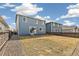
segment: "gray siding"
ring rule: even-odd
[[[37,20],[39,23],[41,22],[39,21],[44,22],[46,21],[39,20],[34,19],[23,16],[20,16],[19,14],[19,20],[18,18],[19,22],[19,26],[17,23],[18,26],[16,26],[20,29],[17,30],[20,36],[21,35],[29,35],[30,33],[30,29],[31,27],[35,27],[37,31],[36,30],[36,34],[45,34],[46,33],[46,29],[45,24],[37,24],[36,23]],[[26,18],[24,22],[23,18]],[[41,27],[42,30],[41,31],[39,30]]]
[[[62,25],[61,25],[58,23],[56,23],[52,22],[51,26],[52,24],[52,32],[61,32],[62,30]]]
[[[59,23],[49,22],[51,23],[47,23],[46,26],[46,32],[50,33],[53,32],[62,32],[62,25],[59,24]]]
[[[46,26],[46,32],[49,33],[51,32],[51,23],[47,23]]]

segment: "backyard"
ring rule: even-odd
[[[72,55],[74,50],[75,50],[78,40],[78,38],[67,37],[63,36],[49,35],[39,35],[35,36],[21,36],[20,39],[21,42],[23,47],[24,47],[23,50],[24,48],[23,53],[24,51],[25,55],[37,56],[35,55],[41,56],[45,55],[44,56],[50,55],[48,56],[52,56],[55,55],[53,56],[60,55],[58,56],[62,55],[60,56],[65,55],[65,56],[68,55]]]

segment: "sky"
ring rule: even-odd
[[[46,20],[46,22],[54,21],[60,23],[64,25],[73,26],[79,26],[79,4],[75,3],[0,3],[0,16],[2,16],[9,26],[15,28],[16,27],[15,22],[16,18],[16,14],[19,14],[27,16],[31,16],[32,17],[41,19]]]

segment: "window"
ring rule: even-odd
[[[23,17],[23,21],[27,23],[27,20],[28,18]]]
[[[43,28],[38,29],[41,31],[42,29]]]
[[[55,23],[53,23],[53,26],[55,26]]]
[[[31,28],[30,31],[30,33],[33,33],[35,29],[36,28]]]
[[[46,23],[44,22],[43,20],[42,24]]]
[[[36,24],[38,24],[38,20],[34,20],[36,21]]]
[[[30,27],[30,29],[29,30],[31,35],[37,34],[36,33],[37,31],[35,27]]]
[[[60,25],[57,23],[55,23],[55,26],[58,27]]]
[[[57,27],[60,27],[60,24],[57,23]]]
[[[39,22],[42,26],[44,23],[44,21],[40,20]]]
[[[24,16],[23,20],[25,21],[26,20]]]

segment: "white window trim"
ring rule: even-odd
[[[44,31],[42,27],[41,27],[40,26],[39,31],[42,32]],[[41,30],[40,29],[41,28]]]
[[[29,32],[31,35],[30,30],[32,28],[36,28],[37,30],[37,27],[35,26],[29,26]],[[37,31],[36,32],[37,34]]]
[[[37,20],[35,20],[35,22],[37,25],[39,21]]]
[[[27,20],[29,19],[26,17],[24,17],[23,16],[23,20],[25,23],[29,22]],[[25,18],[25,22],[24,19],[24,18]]]

